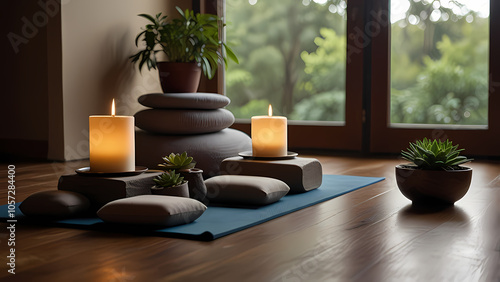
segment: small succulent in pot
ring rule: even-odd
[[[162,158],[165,162],[161,164],[157,165],[162,168],[164,170],[179,170],[190,169],[195,167],[196,163],[193,158],[188,156],[186,151],[181,154],[177,153],[171,153],[170,155],[162,157]]]
[[[183,183],[184,182],[184,178],[177,173],[175,173],[175,170],[169,170],[160,175],[153,179],[156,185],[154,186],[158,187],[162,187],[165,188],[177,186]]]
[[[413,168],[416,168],[428,170],[452,170],[463,169],[459,166],[473,160],[464,156],[460,156],[460,152],[465,149],[458,149],[458,145],[453,145],[451,141],[432,140],[425,138],[422,140],[418,140],[414,143],[409,143],[408,151],[403,151],[401,152],[403,159],[410,161],[414,164]]]
[[[403,195],[409,199],[415,204],[452,204],[463,197],[468,192],[472,177],[472,169],[461,165],[472,160],[464,156],[460,156],[460,152],[464,149],[458,149],[458,145],[453,145],[451,141],[432,140],[426,138],[419,140],[414,143],[410,143],[407,151],[402,151],[402,158],[413,163],[412,164],[396,166],[396,181],[399,188]]]
[[[181,154],[172,153],[168,156],[162,157],[165,162],[158,165],[161,169],[176,169],[188,182],[189,194],[191,198],[198,200],[202,202],[204,201],[207,191],[202,174],[203,170],[195,168],[196,163],[193,158],[188,156],[186,151]]]
[[[153,179],[155,185],[151,188],[152,194],[163,195],[178,196],[185,197],[189,197],[189,192],[187,183],[184,179],[180,174],[175,172],[175,170],[169,170],[158,176]]]

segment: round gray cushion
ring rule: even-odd
[[[173,153],[181,153],[185,151],[197,162],[196,167],[203,170],[203,176],[206,178],[220,174],[220,165],[223,160],[229,157],[237,156],[239,152],[251,150],[251,138],[243,132],[230,128],[214,133],[195,135],[159,135],[146,132],[141,130],[137,130],[135,140],[136,164],[149,167],[151,169],[158,169],[157,165],[163,162],[161,157]]]
[[[168,134],[196,134],[214,132],[219,131],[232,125],[235,121],[233,114],[229,111],[224,109],[208,110],[174,110],[148,109],[139,112],[135,114],[135,125],[144,130],[155,133]]]
[[[89,200],[84,196],[76,192],[57,190],[38,192],[31,195],[22,202],[19,208],[25,215],[29,216],[52,217],[70,217],[87,212],[90,206]]]
[[[153,93],[143,95],[138,98],[139,103],[147,107],[165,109],[216,109],[225,107],[230,103],[230,99],[224,95],[212,93]]]

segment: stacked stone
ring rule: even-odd
[[[153,169],[162,161],[161,157],[173,153],[181,153],[185,151],[197,161],[197,167],[203,170],[205,178],[219,174],[219,166],[225,158],[234,156],[243,151],[251,150],[251,138],[241,131],[227,128],[234,123],[233,113],[223,108],[230,103],[230,99],[223,95],[211,93],[155,93],[139,96],[139,103],[150,108],[135,113],[135,122],[137,127],[141,129],[136,131],[136,164],[145,165]]]

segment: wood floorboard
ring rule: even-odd
[[[500,161],[474,161],[470,165],[474,170],[471,188],[465,197],[453,206],[436,209],[415,208],[397,189],[394,174],[394,166],[403,162],[396,158],[374,158],[339,156],[307,156],[318,158],[323,166],[324,173],[384,177],[384,181],[213,241],[207,242],[106,232],[16,224],[16,275],[9,274],[5,262],[0,269],[0,280],[14,277],[18,281],[416,281],[500,281]],[[29,162],[16,164],[16,200],[21,201],[34,192],[56,189],[59,176],[88,165],[88,160],[62,163],[49,163]],[[0,169],[0,203],[7,203],[7,164],[2,163]],[[8,251],[6,224],[1,224],[0,241],[0,255],[5,258]]]

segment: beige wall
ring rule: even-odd
[[[117,114],[132,115],[141,108],[136,97],[149,92],[161,91],[156,72],[143,70],[142,76],[127,58],[137,50],[134,44],[134,38],[147,21],[136,16],[140,13],[155,14],[162,11],[168,15],[176,15],[175,6],[190,8],[191,1],[181,0],[62,0],[59,11],[46,17],[48,21],[44,23],[44,14],[48,15],[43,4],[51,6],[61,0],[7,0],[2,2],[0,29],[3,38],[0,46],[5,59],[2,65],[0,115],[1,121],[0,140],[35,140],[48,145],[48,159],[67,160],[88,158],[88,116],[95,114],[109,114],[112,97],[117,101]],[[12,32],[28,40],[17,46],[17,53],[9,41],[5,39],[7,34]],[[36,31],[27,38],[23,34],[25,22],[24,18],[34,24]],[[29,151],[29,147],[20,149]]]
[[[157,75],[155,71],[150,72],[143,69],[142,76],[127,58],[137,50],[134,44],[134,38],[146,21],[136,15],[140,13],[156,14],[161,11],[170,15],[174,10],[174,6],[178,5],[184,8],[191,1],[139,0],[72,0],[63,3],[61,17],[62,59],[62,73],[64,152],[60,146],[55,150],[50,146],[61,144],[56,140],[49,140],[49,153],[55,153],[48,156],[53,159],[60,159],[63,152],[65,160],[88,158],[88,116],[96,114],[110,114],[111,100],[115,98],[118,115],[132,115],[141,108],[137,101],[137,97],[143,94],[160,91]]]

